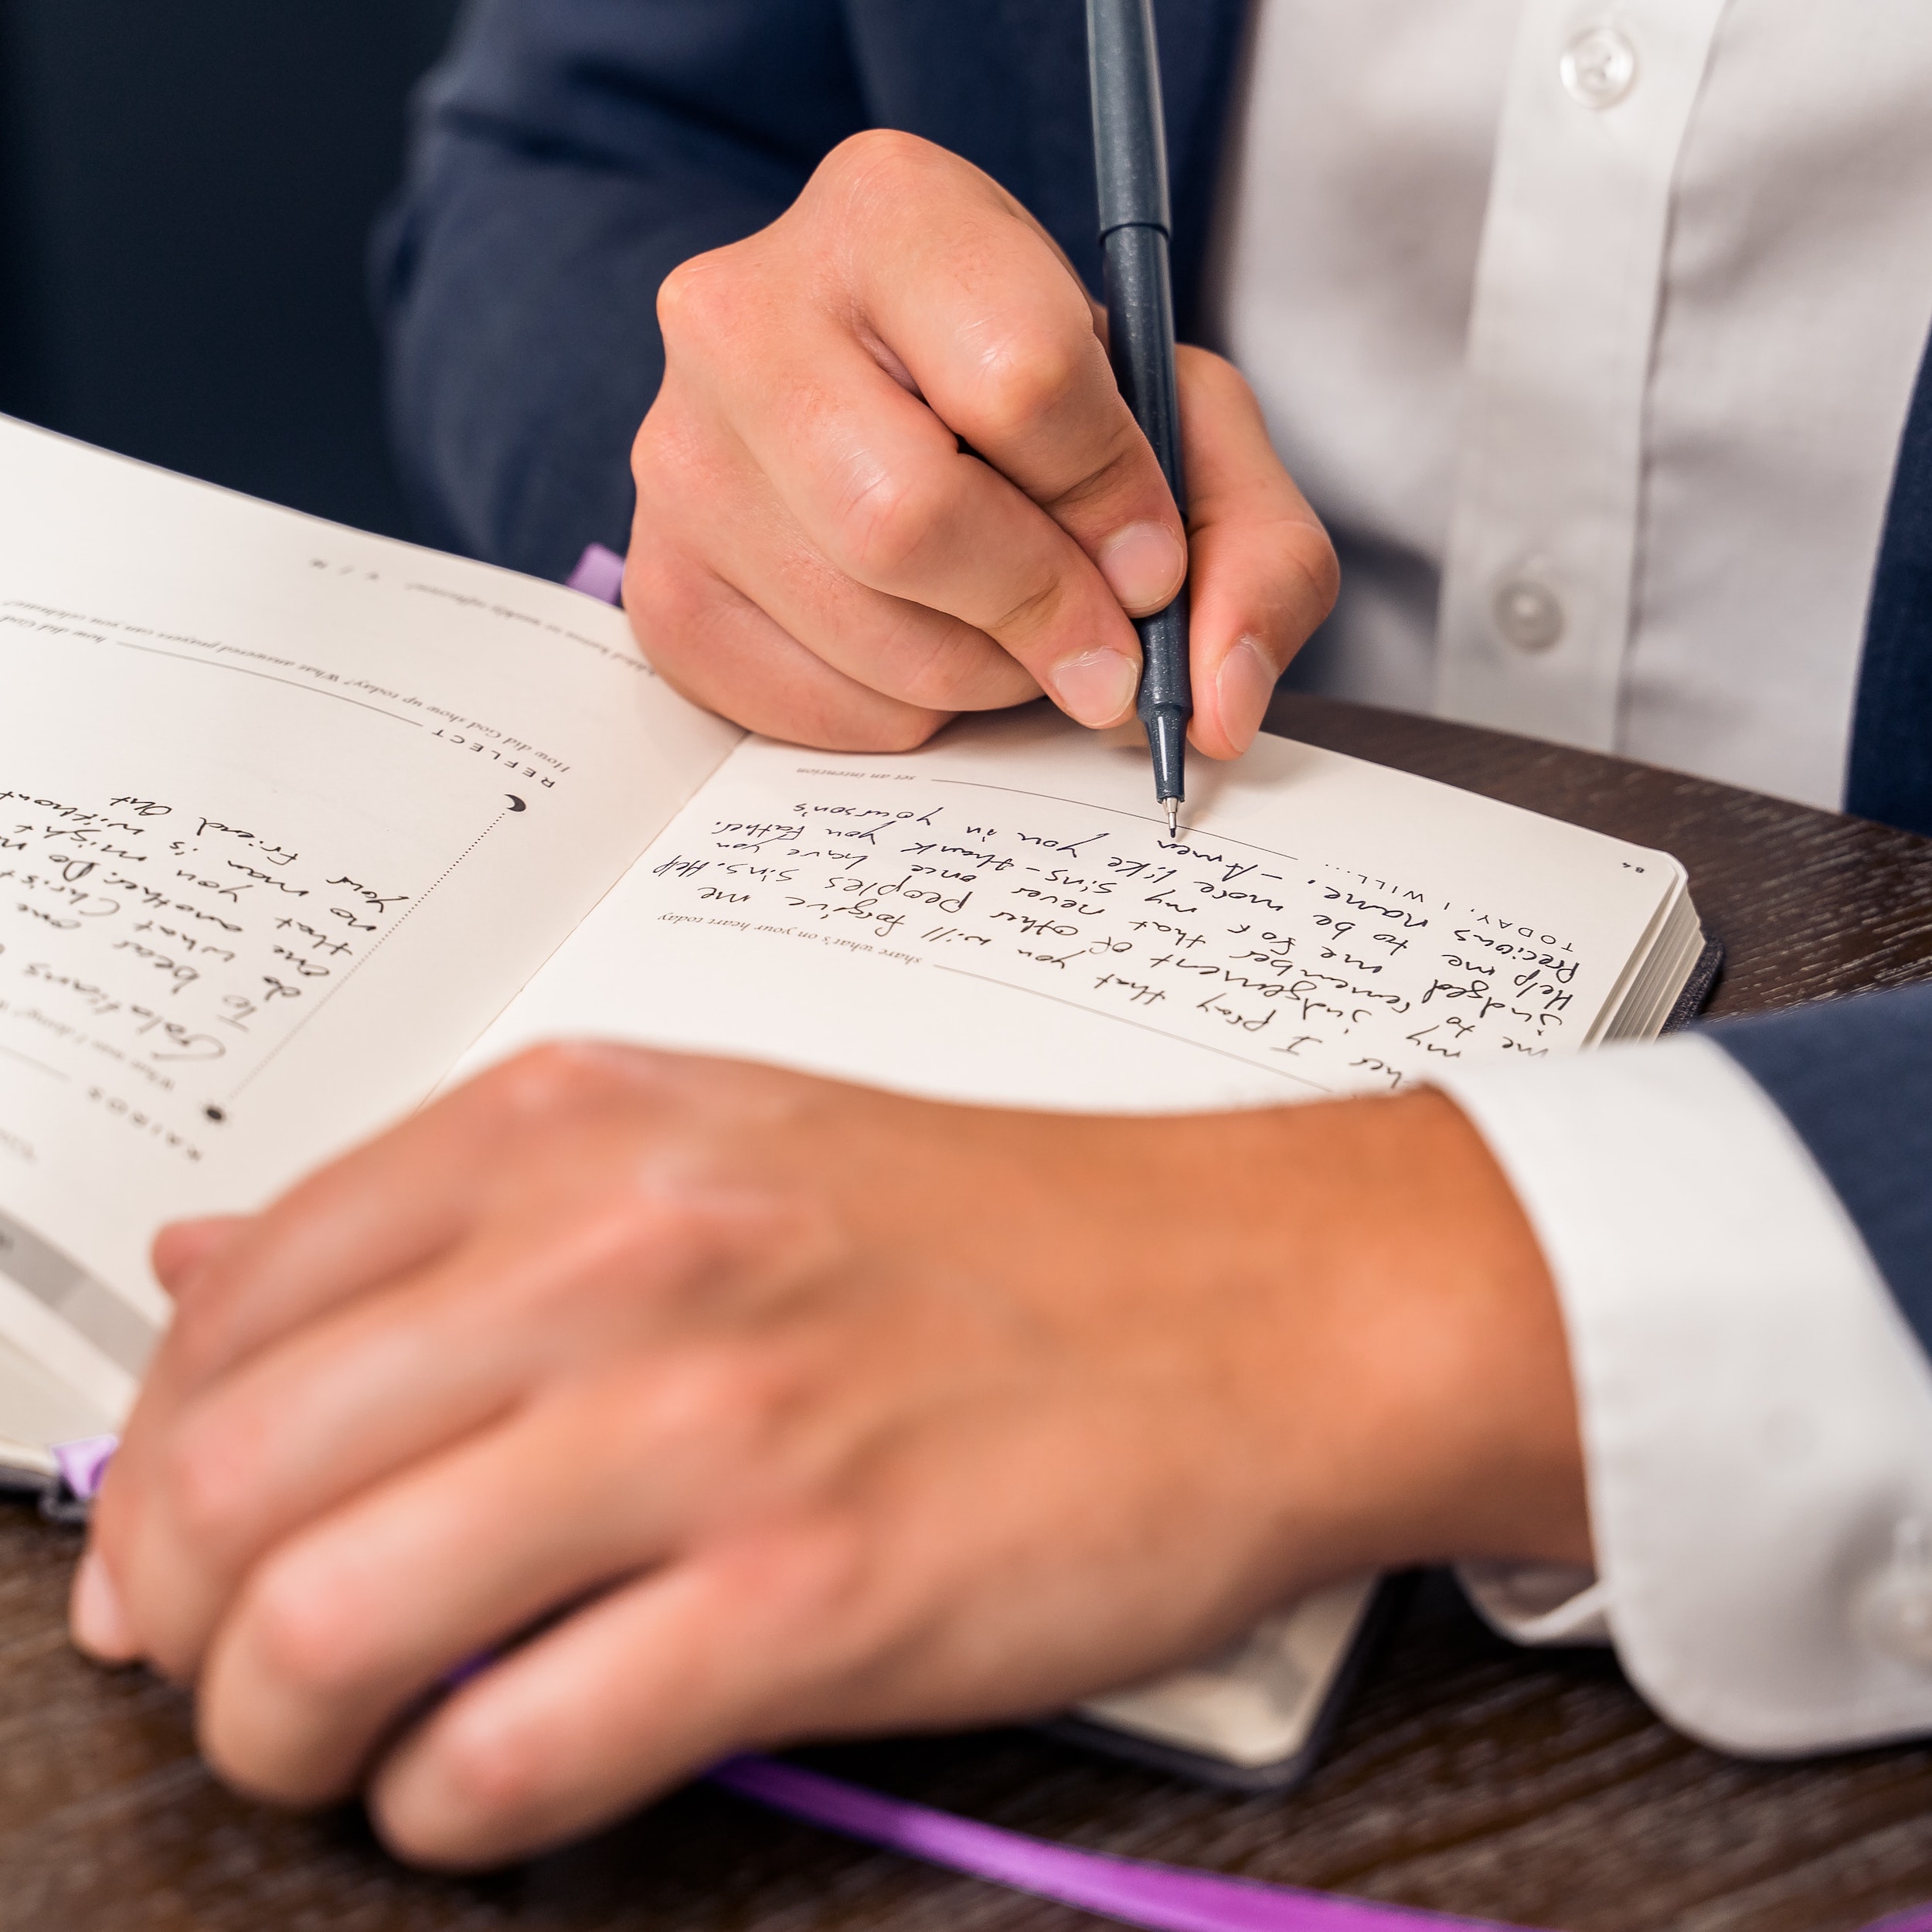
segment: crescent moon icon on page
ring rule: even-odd
[[[522,812],[528,808],[523,800],[514,794],[506,794],[512,811]]]

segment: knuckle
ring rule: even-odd
[[[709,417],[685,394],[674,395],[668,382],[647,412],[633,440],[629,464],[638,498],[633,522],[633,546],[669,530],[704,529],[708,503],[732,485],[722,437]]]
[[[944,478],[882,469],[865,480],[836,512],[833,539],[834,560],[846,574],[876,589],[903,583],[944,535],[954,510],[954,495]]]
[[[178,1308],[162,1345],[171,1370],[189,1388],[202,1387],[216,1376],[229,1360],[236,1312],[241,1298],[233,1280],[225,1270],[216,1269],[198,1286],[190,1304]]]
[[[767,1579],[773,1599],[799,1617],[809,1617],[835,1626],[846,1621],[858,1604],[869,1594],[874,1580],[873,1539],[857,1512],[847,1509],[821,1510],[774,1552]]]
[[[1134,473],[1151,468],[1155,461],[1143,435],[1129,420],[1122,420],[1110,431],[1104,444],[1093,451],[1090,466],[1060,490],[1046,506],[1055,513],[1085,509],[1141,481]]]
[[[634,643],[646,662],[682,696],[714,710],[731,711],[733,693],[719,685],[720,653],[716,648],[736,617],[736,596],[683,545],[645,535],[640,526],[626,562],[622,597]]]
[[[573,1330],[587,1322],[626,1331],[704,1297],[730,1270],[730,1241],[715,1216],[698,1210],[660,1181],[641,1183],[627,1169],[637,1151],[636,1137],[629,1136],[613,1168],[609,1151],[570,1138],[556,1154],[577,1175],[562,1182],[568,1202],[567,1223],[550,1219],[554,1238],[506,1266],[496,1285],[505,1311],[539,1325],[553,1319]],[[685,1167],[716,1165],[688,1136],[681,1158]]]
[[[1045,635],[1056,628],[1066,610],[1066,587],[1058,577],[1048,576],[1025,590],[985,626],[994,637],[1016,643]]]
[[[647,660],[655,665],[667,641],[683,636],[685,626],[696,619],[699,608],[696,570],[682,553],[668,545],[640,532],[635,534],[627,557],[623,584],[624,607],[632,623],[634,637]]]
[[[641,495],[652,485],[674,458],[673,440],[666,434],[665,400],[662,390],[642,420],[632,442],[629,462],[633,480]]]
[[[895,192],[903,189],[909,176],[929,175],[940,152],[931,142],[902,130],[872,128],[849,136],[828,154],[818,171],[823,179],[845,190]]]
[[[889,694],[903,706],[920,707],[920,716],[904,721],[917,734],[913,743],[923,742],[944,717],[962,710],[984,709],[1022,702],[1039,692],[1029,673],[983,633],[960,621],[901,603],[894,607],[878,634],[880,662],[890,666]]]
[[[736,308],[738,243],[691,257],[672,269],[659,284],[655,311],[668,354],[702,352],[716,344],[721,332],[730,330]]]
[[[929,712],[903,709],[868,716],[863,723],[842,734],[845,742],[830,748],[855,751],[891,753],[914,750],[927,742],[954,714],[950,709]]]
[[[903,667],[894,693],[906,703],[934,713],[969,708],[970,680],[962,676],[953,653],[937,646],[911,658]]]
[[[760,1471],[770,1478],[785,1459],[777,1452],[804,1404],[806,1386],[792,1367],[756,1349],[740,1349],[705,1355],[688,1354],[659,1380],[652,1396],[631,1410],[629,1425],[644,1439],[638,1447],[652,1456],[673,1455],[682,1463],[723,1475]]]
[[[243,1616],[247,1643],[263,1672],[281,1692],[311,1707],[325,1706],[363,1688],[372,1673],[367,1645],[380,1621],[346,1576],[295,1560],[271,1560],[249,1585]]]
[[[968,406],[972,421],[968,438],[998,445],[1019,441],[1037,428],[1077,387],[1097,345],[1090,328],[1081,332],[1036,328],[1013,334],[988,345],[980,357],[971,381]]]
[[[996,659],[956,651],[941,645],[932,648],[908,665],[900,696],[908,703],[922,708],[913,745],[924,742],[942,719],[963,711],[993,709],[1024,702],[1039,695],[1039,685],[1022,667],[1002,651]]]
[[[567,1039],[546,1042],[523,1050],[486,1077],[489,1097],[511,1119],[546,1118],[601,1097],[608,1089],[612,1075],[608,1056],[600,1053],[594,1043]]]
[[[793,1403],[789,1380],[770,1360],[736,1352],[726,1359],[697,1368],[683,1396],[690,1424],[696,1431],[716,1441],[750,1453],[776,1435]]]
[[[1341,570],[1336,551],[1325,529],[1315,523],[1298,525],[1294,538],[1284,547],[1290,566],[1304,581],[1308,600],[1317,622],[1328,614],[1338,599],[1341,584]]]
[[[663,1291],[689,1277],[705,1273],[710,1258],[704,1222],[659,1189],[621,1188],[592,1209],[580,1209],[584,1280],[581,1285],[569,1272],[559,1275],[557,1287],[567,1296],[573,1296],[598,1279],[607,1283],[621,1299],[634,1294],[639,1285],[651,1282]]]
[[[778,1522],[753,1531],[714,1554],[725,1588],[738,1600],[756,1603],[767,1627],[801,1644],[820,1686],[835,1686],[878,1663],[894,1643],[893,1593],[882,1588],[876,1534],[859,1510],[835,1502],[802,1509]]]

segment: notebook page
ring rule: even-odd
[[[271,509],[0,420],[0,1334],[114,1419],[167,1312],[145,1262],[154,1228],[173,1216],[256,1204],[323,1155],[417,1101],[742,734],[685,704],[641,665],[621,614],[573,593]]]
[[[1096,738],[1043,707],[959,724],[919,753],[888,757],[833,757],[751,739],[734,753],[468,1057],[468,1069],[546,1034],[597,1033],[693,1050],[736,1054],[939,1097],[1076,1109],[1155,1111],[1283,1101],[1425,1083],[1434,1067],[1488,1055],[1543,1056],[1582,1046],[1633,955],[1682,885],[1682,868],[1665,855],[1342,756],[1266,736],[1235,766],[1194,763],[1182,835],[1170,839],[1153,804],[1145,749],[1136,730]]]

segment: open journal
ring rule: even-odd
[[[117,1426],[168,1316],[145,1257],[157,1225],[187,1213],[248,1208],[465,1071],[541,1036],[590,1033],[767,1060],[939,1097],[1046,1108],[1147,1111],[1264,1105],[1426,1083],[1435,1067],[1482,1056],[1546,1056],[1660,1028],[1703,948],[1681,867],[1671,858],[1383,768],[1274,738],[1231,767],[1196,762],[1180,835],[1166,834],[1138,733],[1090,736],[1043,708],[961,723],[906,756],[828,755],[747,736],[676,696],[638,657],[621,614],[574,592],[248,502],[0,419],[0,1460],[30,1481],[49,1474],[49,1445]],[[1358,1585],[1274,1619],[1240,1652],[1093,1709],[1104,1722],[1257,1767],[1302,1743],[1369,1595]]]

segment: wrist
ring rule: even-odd
[[[1482,1138],[1449,1098],[1428,1091],[1396,1099],[1339,1102],[1278,1114],[1294,1182],[1272,1209],[1279,1250],[1294,1257],[1283,1297],[1282,1470],[1298,1494],[1297,1540],[1325,1553],[1325,1573],[1481,1558],[1587,1564],[1591,1561],[1583,1464],[1568,1352],[1555,1285],[1526,1216]]]

